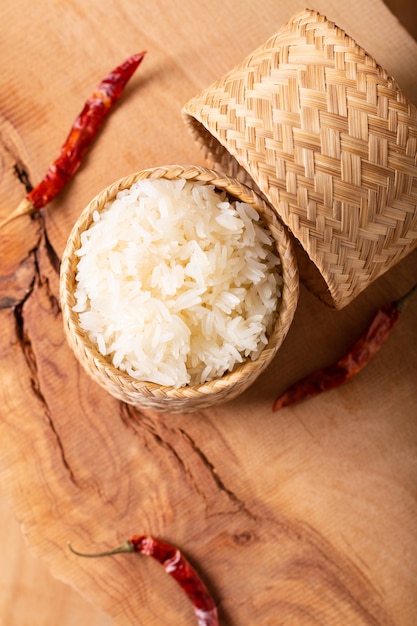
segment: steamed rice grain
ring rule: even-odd
[[[280,262],[276,253],[272,236],[253,207],[216,191],[214,186],[183,180],[147,179],[138,181],[129,189],[121,191],[101,212],[94,211],[92,225],[81,234],[81,246],[76,253],[78,257],[74,311],[78,313],[80,325],[103,356],[116,367],[136,379],[174,387],[203,383],[220,377],[247,358],[256,359],[266,344],[276,320],[281,281]]]

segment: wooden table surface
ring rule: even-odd
[[[188,626],[196,622],[186,597],[156,562],[134,554],[99,560],[81,560],[67,552],[67,539],[81,550],[109,548],[135,533],[151,533],[174,543],[188,555],[207,582],[218,605],[222,626],[317,624],[414,626],[417,622],[417,325],[417,296],[410,303],[387,345],[360,375],[341,388],[273,415],[272,401],[291,381],[339,357],[363,330],[377,307],[404,294],[417,280],[417,250],[410,254],[341,311],[330,310],[302,286],[299,304],[290,332],[274,361],[253,387],[232,402],[192,415],[166,415],[135,410],[107,396],[82,371],[64,340],[58,297],[58,264],[72,225],[87,202],[106,185],[136,170],[175,162],[206,164],[182,120],[181,107],[188,99],[220,77],[283,25],[304,3],[297,0],[230,0],[137,3],[127,0],[92,3],[77,0],[9,3],[2,0],[0,27],[0,219],[20,202],[25,190],[15,171],[24,169],[33,185],[40,179],[55,156],[83,102],[106,72],[132,53],[147,49],[148,55],[95,142],[86,161],[66,190],[35,220],[23,216],[1,231],[0,283],[0,464],[3,573],[0,578],[0,623],[6,626],[104,625]],[[314,7],[347,31],[394,76],[410,99],[417,105],[415,25],[406,16],[410,6],[393,0],[389,3],[408,28],[409,33],[381,0],[317,0]]]

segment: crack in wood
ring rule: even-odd
[[[46,227],[44,225],[43,230],[45,246],[45,249],[47,253],[48,259],[53,269],[58,276],[60,273],[61,260],[53,247],[48,235]]]
[[[26,153],[25,147],[19,132],[12,122],[0,112],[0,143],[2,150],[6,153],[12,163],[13,170],[18,179],[24,186],[27,194],[34,188],[30,180],[29,169],[24,163],[21,155]]]
[[[159,446],[163,447],[175,460],[180,470],[189,480],[193,488],[205,501],[207,509],[213,507],[211,503],[218,500],[218,495],[208,494],[207,490],[201,488],[201,478],[202,466],[205,469],[216,494],[222,493],[233,506],[233,514],[237,511],[244,513],[252,521],[258,519],[241,499],[228,487],[219,475],[214,464],[210,460],[207,455],[183,427],[177,428],[171,427],[157,414],[149,414],[141,411],[132,406],[121,402],[121,417],[124,423],[133,428],[137,437],[142,429],[152,436],[153,441]],[[199,464],[191,463],[191,458],[197,459]],[[221,511],[229,515],[230,511]],[[198,472],[199,481],[195,473]],[[209,484],[208,479],[204,484]]]
[[[182,472],[192,478],[184,462],[172,444],[165,438],[160,435],[154,423],[145,412],[142,412],[135,407],[124,402],[120,402],[120,414],[123,422],[130,426],[135,425],[139,426],[152,436],[153,441],[159,446],[163,447],[171,453],[177,462]],[[138,434],[138,428],[133,428],[135,434]]]
[[[34,394],[40,402],[44,410],[44,414],[53,434],[58,447],[63,465],[67,471],[72,483],[77,484],[74,474],[67,460],[63,444],[55,425],[52,416],[46,397],[42,391],[38,373],[38,368],[30,337],[25,325],[24,307],[34,292],[36,285],[44,288],[50,304],[51,310],[54,315],[58,315],[60,311],[60,305],[59,300],[51,290],[48,277],[42,275],[37,256],[43,239],[48,259],[54,271],[59,272],[59,258],[49,240],[44,223],[42,226],[43,235],[39,239],[37,244],[32,250],[28,251],[27,258],[33,255],[34,263],[34,273],[33,278],[24,297],[18,303],[12,302],[12,306],[7,308],[13,308],[15,321],[16,335],[19,344],[30,374],[31,387]],[[1,303],[5,305],[8,299]]]
[[[27,170],[23,163],[19,160],[14,164],[13,168],[16,175],[19,181],[24,185],[26,193],[29,193],[33,188],[28,171]]]
[[[28,294],[24,301],[21,302],[19,306],[14,307],[14,313],[16,325],[16,333],[22,352],[30,373],[30,379],[32,391],[43,407],[45,417],[51,429],[58,447],[63,465],[66,469],[72,483],[78,485],[75,476],[67,460],[63,444],[55,426],[48,403],[45,396],[42,391],[39,379],[36,358],[32,346],[30,338],[25,328],[23,308],[24,303],[29,298],[30,294]]]
[[[246,505],[235,493],[235,492],[228,488],[220,477],[214,465],[200,447],[196,443],[192,437],[183,429],[179,427],[179,432],[187,441],[195,453],[197,454],[201,461],[208,470],[219,491],[223,492],[227,497],[237,508],[239,510],[246,514],[251,520],[256,520],[257,518]]]

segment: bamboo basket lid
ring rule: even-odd
[[[301,279],[327,304],[339,309],[350,303],[362,290],[417,246],[417,109],[401,91],[395,80],[345,32],[314,10],[306,10],[297,14],[275,34],[231,71],[188,102],[183,110],[185,122],[203,148],[212,167],[238,178],[254,188],[266,198],[296,239]]]
[[[297,307],[299,284],[298,267],[291,239],[269,204],[256,194],[253,190],[230,178],[203,167],[174,165],[142,170],[117,181],[103,190],[87,205],[72,229],[62,258],[60,277],[60,297],[65,335],[75,355],[88,374],[110,394],[123,401],[141,408],[176,413],[192,412],[235,398],[251,385],[270,363],[284,340],[292,322]],[[79,259],[77,252],[81,246],[82,233],[93,223],[95,213],[103,211],[108,203],[114,200],[119,192],[128,189],[136,182],[145,179],[187,180],[214,186],[217,190],[226,192],[231,199],[250,204],[258,213],[272,235],[280,262],[282,284],[275,324],[267,343],[256,359],[246,358],[231,371],[218,378],[202,384],[188,385],[176,388],[135,379],[126,372],[114,366],[109,358],[101,354],[96,343],[89,338],[89,333],[81,327],[79,316],[75,311],[77,282],[76,278]]]

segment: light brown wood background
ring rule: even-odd
[[[270,410],[274,397],[292,380],[340,355],[366,325],[376,307],[403,294],[417,279],[417,256],[414,252],[340,313],[328,310],[302,287],[298,311],[288,338],[271,367],[253,388],[236,401],[195,416],[163,416],[136,412],[101,394],[79,369],[64,342],[57,303],[56,255],[61,255],[71,226],[87,201],[106,184],[139,168],[175,162],[204,163],[181,120],[181,104],[232,67],[305,5],[298,1],[186,1],[181,4],[160,0],[140,4],[125,0],[96,3],[75,0],[1,3],[0,28],[1,93],[0,98],[0,217],[4,217],[22,198],[23,190],[12,169],[16,162],[25,166],[33,182],[38,181],[57,152],[81,104],[104,74],[128,55],[146,48],[149,54],[119,106],[96,141],[88,159],[64,194],[46,210],[44,221],[21,220],[0,235],[0,375],[0,525],[0,626],[107,626],[112,623],[186,626],[195,622],[189,604],[157,564],[129,557],[87,562],[68,556],[64,543],[71,538],[80,549],[113,545],[133,532],[152,532],[176,543],[191,556],[208,581],[220,606],[221,624],[232,626],[283,624],[389,624],[413,626],[417,623],[417,464],[416,385],[417,357],[416,298],[409,306],[389,343],[362,375],[339,390],[275,415]],[[417,104],[417,44],[381,0],[316,1],[314,6],[354,36],[395,77],[412,100]],[[410,32],[416,34],[408,3],[389,1]],[[13,307],[28,295],[21,327],[17,327]]]

